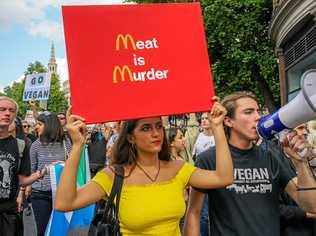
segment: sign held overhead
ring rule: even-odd
[[[25,85],[23,95],[23,101],[36,100],[40,101],[44,100],[48,100],[50,92],[51,74],[51,73],[47,72],[49,73],[37,73],[29,75],[28,74],[25,81]]]

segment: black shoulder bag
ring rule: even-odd
[[[96,215],[90,226],[89,231],[89,236],[120,236],[120,229],[118,216],[118,212],[121,192],[122,187],[124,179],[124,167],[116,165],[118,166],[114,166],[115,170],[115,174],[114,181],[109,198],[105,202],[105,206],[104,210],[99,210]],[[116,196],[116,204],[113,203]]]

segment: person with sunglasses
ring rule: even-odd
[[[38,138],[30,132],[31,125],[25,120],[22,120],[22,125],[23,131],[26,137],[30,139],[32,143]]]
[[[60,123],[64,130],[65,130],[65,127],[67,123],[66,118],[66,114],[63,112],[59,112],[58,114],[57,112],[58,121],[59,119]]]

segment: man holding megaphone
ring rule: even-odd
[[[228,111],[224,122],[234,166],[234,183],[224,189],[207,190],[195,189],[191,192],[185,227],[185,236],[199,236],[199,220],[204,194],[208,194],[209,202],[210,228],[212,236],[275,236],[280,234],[279,193],[284,190],[307,212],[316,213],[316,183],[307,162],[308,157],[299,155],[305,148],[305,140],[291,132],[285,140],[284,145],[288,155],[296,160],[297,176],[286,166],[281,162],[279,157],[280,153],[274,151],[266,145],[257,146],[253,143],[258,139],[257,126],[260,119],[259,108],[256,98],[251,92],[237,92],[224,98],[222,103]],[[211,148],[197,157],[197,166],[204,169],[215,169],[215,148]]]
[[[301,90],[297,96],[289,103],[281,108],[276,112],[270,115],[261,118],[258,124],[258,131],[259,135],[265,139],[270,139],[283,130],[288,129],[292,129],[308,121],[316,118],[316,69],[311,69],[302,74],[301,85]]]

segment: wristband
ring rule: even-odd
[[[303,188],[298,187],[297,190],[298,191],[303,191],[316,190],[316,187],[306,187],[308,188],[302,187]]]

